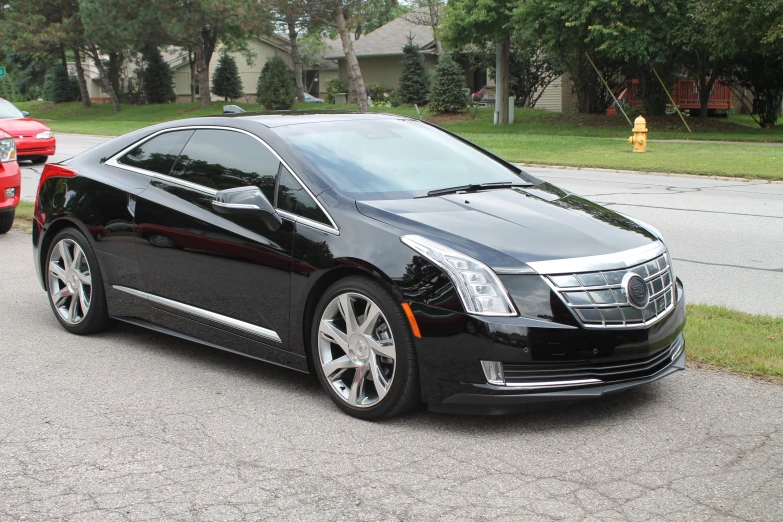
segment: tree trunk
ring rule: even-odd
[[[211,100],[209,70],[209,65],[215,48],[217,37],[215,31],[208,29],[203,29],[200,33],[195,53],[196,57],[196,69],[201,99],[200,104],[201,108],[207,108],[211,106]]]
[[[87,85],[80,53],[80,52],[77,46],[71,47],[75,57],[75,66],[81,95],[84,108],[91,108],[91,102]]]
[[[498,112],[497,124],[501,125],[505,125],[509,124],[509,105],[510,79],[510,37],[507,33],[503,40],[497,44],[496,85],[496,105]]]
[[[65,48],[64,44],[60,44],[60,56],[63,69],[68,73],[67,60]]]
[[[433,31],[433,37],[435,44],[436,48],[436,52],[439,56],[442,55],[442,45],[440,41],[437,29],[438,29],[438,11],[437,2],[434,0],[428,0],[428,4],[431,24]]]
[[[108,76],[114,90],[118,95],[120,91],[120,76],[122,61],[122,57],[118,52],[113,52],[109,54]]]
[[[103,88],[110,98],[113,108],[113,112],[116,113],[120,111],[120,105],[118,97],[108,77],[107,72],[102,62],[96,47],[94,44],[90,44],[89,48],[90,54],[98,70]]]
[[[708,115],[710,97],[717,78],[714,76],[708,79],[707,79],[706,75],[699,79],[699,88],[700,110],[699,117],[707,119]]]
[[[191,104],[196,102],[196,63],[195,59],[194,54],[191,49],[188,49],[188,58],[190,69],[190,84]]]
[[[368,105],[366,88],[363,80],[359,64],[354,51],[342,6],[341,0],[334,0],[333,4],[335,12],[335,18],[337,27],[341,40],[346,59],[346,65],[348,73],[349,94],[357,104],[357,109],[359,113],[366,113],[368,109]]]
[[[304,103],[303,70],[302,61],[298,46],[296,25],[293,19],[289,17],[287,22],[293,68],[295,78],[297,99],[300,103]]]

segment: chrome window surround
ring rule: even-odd
[[[301,217],[286,211],[276,209],[280,215],[305,226],[335,235],[340,235],[339,229],[331,216],[307,186],[275,150],[259,137],[245,130],[222,126],[199,125],[178,127],[160,130],[136,142],[117,153],[105,161],[106,165],[134,172],[191,189],[214,197],[217,191],[212,188],[151,171],[119,163],[118,159],[138,146],[164,133],[191,130],[207,129],[229,131],[245,134],[256,140],[268,149],[288,171],[314,201],[330,222],[330,226],[307,218]]]
[[[280,338],[276,332],[272,330],[199,308],[152,294],[123,286],[113,285],[114,289],[140,298],[206,319],[269,339],[278,343],[282,342]]]
[[[676,282],[673,276],[669,254],[661,242],[616,254],[571,259],[528,263],[539,270],[544,280],[568,308],[583,328],[645,328],[663,319],[676,305]],[[650,303],[642,310],[634,309],[629,303],[623,289],[622,280],[627,273],[637,273],[646,281]]]

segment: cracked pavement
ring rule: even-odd
[[[689,370],[626,393],[566,407],[507,417],[454,417],[421,411],[382,423],[367,423],[343,415],[309,376],[123,324],[107,333],[88,337],[71,336],[58,325],[34,276],[28,236],[13,232],[0,238],[0,391],[0,521],[35,520],[99,521],[130,520],[391,520],[545,520],[732,520],[775,521],[783,519],[783,386],[723,374]]]

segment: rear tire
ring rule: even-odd
[[[324,389],[337,406],[349,415],[365,420],[380,420],[407,413],[420,403],[420,390],[418,364],[411,328],[399,304],[381,284],[367,277],[351,276],[335,283],[324,293],[316,307],[310,337],[310,352],[316,374]],[[344,311],[346,307],[350,310],[348,319]]]
[[[107,306],[102,276],[95,254],[88,240],[77,228],[65,228],[55,236],[47,253],[46,264],[43,269],[49,303],[56,317],[62,326],[70,332],[79,335],[93,334],[108,329],[111,324]]]
[[[15,215],[15,208],[14,210],[8,211],[0,212],[0,235],[5,234],[11,229],[14,221]]]

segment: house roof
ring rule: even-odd
[[[434,46],[433,31],[431,26],[416,23],[420,14],[417,10],[398,18],[382,26],[374,31],[355,40],[352,38],[354,51],[358,57],[385,56],[402,55],[402,48],[406,45],[409,36],[413,36],[413,42],[421,47],[423,53],[431,53]],[[340,59],[345,57],[341,43],[339,39],[331,42],[331,50],[327,52],[325,59]]]

